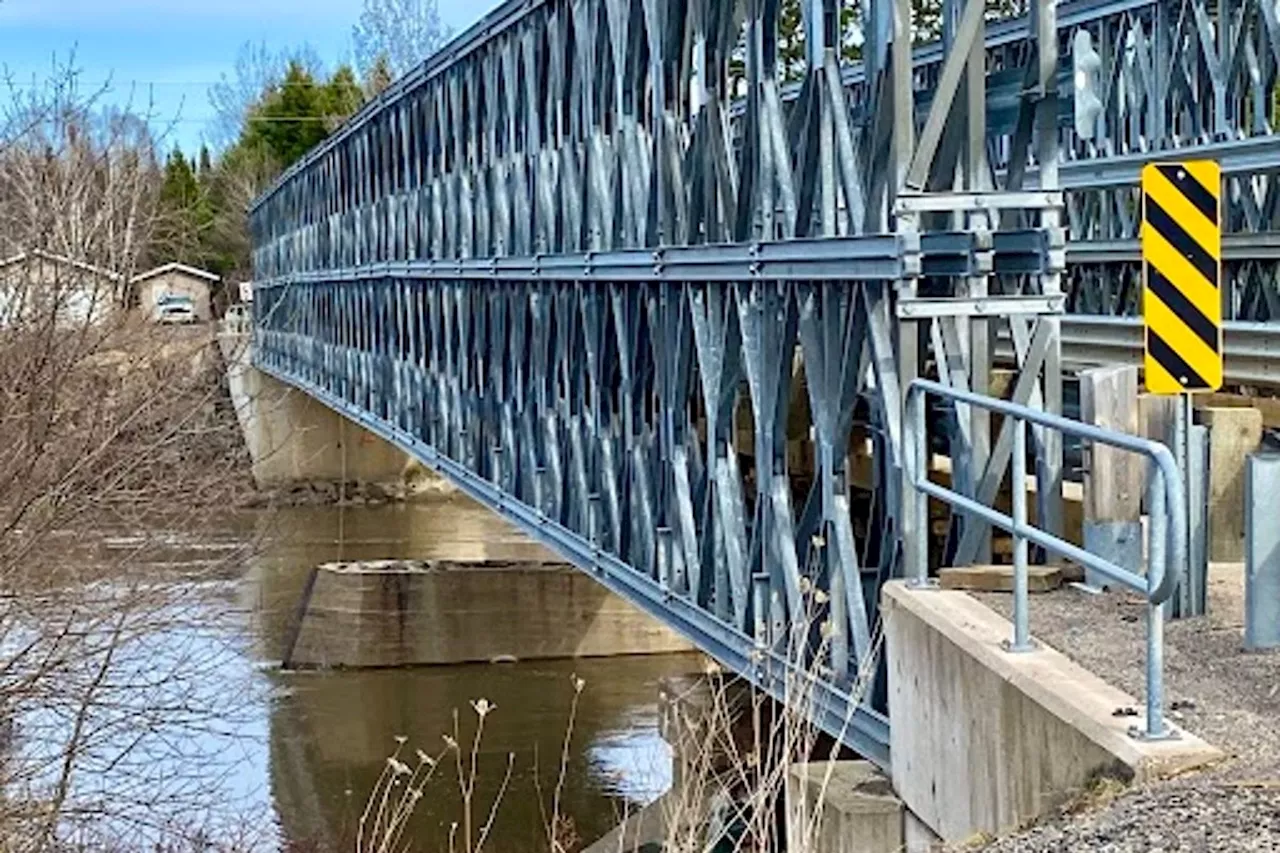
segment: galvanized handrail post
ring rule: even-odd
[[[911,535],[914,539],[914,546],[910,555],[911,559],[908,568],[912,582],[921,585],[927,583],[928,569],[929,523],[928,510],[928,495],[919,489],[914,489],[915,494],[908,499],[913,505]],[[913,459],[911,480],[929,478],[929,449],[927,425],[927,407],[924,395],[909,396],[908,405],[911,425],[914,435],[911,452]]]
[[[1014,435],[1011,475],[1011,485],[1013,520],[1012,528],[1014,568],[1013,579],[1014,635],[1008,650],[1012,652],[1025,652],[1033,649],[1029,628],[1028,573],[1028,541],[1022,533],[1027,524],[1026,467],[1026,422],[1019,417],[1013,420]]]
[[[1146,677],[1147,685],[1145,738],[1160,739],[1166,737],[1163,714],[1163,657],[1164,608],[1168,606],[1168,601],[1153,601],[1155,591],[1159,588],[1167,570],[1169,555],[1165,546],[1165,522],[1166,510],[1163,475],[1157,467],[1151,478],[1148,497],[1149,535],[1147,577],[1148,598],[1147,611],[1147,650]]]

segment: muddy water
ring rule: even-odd
[[[471,702],[483,698],[496,705],[479,743],[473,821],[482,824],[510,766],[510,775],[486,849],[510,853],[547,849],[543,814],[554,798],[563,742],[574,712],[561,802],[576,834],[589,840],[606,832],[623,812],[653,800],[667,785],[668,752],[656,732],[657,683],[664,675],[689,672],[698,665],[690,656],[635,657],[600,660],[525,662],[410,669],[282,673],[276,668],[304,579],[315,564],[336,559],[522,557],[532,547],[482,508],[459,500],[440,500],[427,505],[347,508],[301,508],[224,516],[195,541],[176,542],[166,564],[173,583],[183,583],[182,561],[207,561],[209,551],[251,541],[254,545],[223,582],[209,585],[208,596],[229,605],[236,618],[219,622],[231,649],[208,674],[210,693],[237,691],[235,739],[216,749],[236,760],[211,763],[208,787],[225,791],[244,822],[267,827],[254,846],[307,850],[349,850],[369,792],[400,736],[406,755],[440,752],[457,719],[459,741],[469,747],[477,723]],[[464,818],[455,766],[449,764],[429,785],[412,824],[415,851],[447,850],[451,824]],[[575,711],[573,677],[586,681]],[[473,630],[502,632],[503,624],[484,624]]]

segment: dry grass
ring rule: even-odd
[[[838,762],[850,757],[837,745],[853,721],[845,719],[841,738],[828,738],[813,725],[815,686],[827,676],[832,629],[823,623],[825,594],[806,589],[810,617],[786,640],[789,651],[784,660],[762,657],[761,666],[776,668],[777,681],[784,685],[785,700],[780,702],[711,664],[702,678],[678,695],[661,696],[665,717],[662,731],[673,749],[672,787],[653,808],[661,809],[660,833],[617,833],[618,853],[658,848],[667,853],[767,853],[784,850],[800,853],[814,850],[822,828],[822,803]],[[416,804],[430,793],[427,782],[439,779],[438,767],[451,757],[462,806],[449,837],[449,853],[480,853],[490,841],[489,831],[509,789],[511,757],[498,795],[489,803],[474,803],[477,749],[493,705],[479,699],[473,705],[478,725],[470,744],[460,744],[456,716],[453,734],[445,736],[446,750],[433,758],[419,752],[416,767],[401,762],[402,741],[373,789],[362,825],[356,853],[400,853],[413,847],[406,830]],[[535,789],[542,811],[547,853],[573,853],[585,843],[575,832],[572,816],[564,813],[562,795],[571,754],[578,701],[586,685],[574,676],[573,695],[553,788],[547,794],[534,767]],[[882,635],[878,630],[858,672],[868,674],[850,687],[856,702],[864,700],[881,651]],[[819,777],[801,779],[805,788],[816,792],[816,809],[807,797],[790,796],[791,775],[799,764]]]

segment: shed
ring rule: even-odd
[[[197,318],[201,322],[208,322],[212,316],[210,296],[211,288],[220,281],[220,277],[214,273],[179,263],[170,263],[144,273],[134,278],[132,283],[137,292],[139,307],[145,317],[153,320],[157,318],[157,304],[164,296],[186,296],[192,300]]]

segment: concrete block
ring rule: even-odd
[[[943,589],[953,589],[992,592],[1013,592],[1013,565],[982,565],[974,566],[942,568],[939,572],[939,581]],[[1033,593],[1049,592],[1060,587],[1062,583],[1062,574],[1060,566],[1032,565],[1028,567],[1028,590]]]
[[[1275,504],[1280,494],[1280,454],[1254,454],[1247,461],[1247,542],[1245,568],[1245,647],[1252,650],[1280,648],[1280,525],[1276,524]]]
[[[1208,559],[1212,562],[1234,562],[1244,560],[1245,472],[1246,458],[1260,447],[1262,431],[1262,413],[1255,408],[1225,407],[1209,407],[1200,410],[1201,422],[1209,428]]]
[[[668,840],[667,811],[676,809],[662,797],[628,816],[617,826],[601,838],[585,847],[583,853],[634,853],[646,848],[659,847]]]
[[[788,849],[819,853],[899,853],[904,847],[904,810],[902,802],[894,793],[889,780],[873,765],[865,761],[819,762],[794,764],[788,769],[787,786]]]
[[[963,592],[944,590],[913,590],[896,581],[884,588],[893,783],[906,806],[946,842],[962,842],[980,834],[1000,835],[1055,809],[1102,775],[1142,781],[1185,770],[1222,758],[1222,753],[1187,731],[1177,740],[1149,743],[1132,738],[1127,732],[1134,719],[1112,715],[1117,707],[1142,707],[1141,703],[1046,646],[1025,654],[1006,653],[1001,645],[1011,634],[1011,624]]]
[[[375,667],[482,662],[497,659],[547,659],[693,651],[693,644],[580,572],[562,563],[462,563],[447,561],[382,561],[328,564],[320,568],[289,659],[296,666]]]

